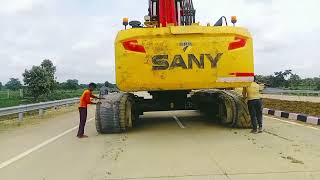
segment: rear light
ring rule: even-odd
[[[235,73],[231,73],[229,74],[237,77],[253,77],[256,75],[253,73],[249,73],[237,72]]]
[[[127,50],[131,51],[144,53],[146,52],[144,46],[140,45],[139,45],[137,40],[127,40],[129,41],[124,41],[123,44],[124,48]]]
[[[230,50],[234,50],[236,49],[245,47],[247,40],[243,38],[239,37],[235,37],[235,41],[230,43],[229,46],[228,50],[229,49]]]

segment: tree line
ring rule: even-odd
[[[10,78],[8,82],[4,86],[0,81],[0,90],[7,89],[14,91],[21,89],[25,90],[25,94],[31,97],[36,101],[41,97],[46,97],[53,93],[57,90],[74,90],[83,89],[87,88],[87,84],[79,84],[79,81],[76,79],[70,79],[66,81],[61,83],[56,81],[56,77],[55,75],[56,71],[56,67],[51,60],[46,59],[42,61],[42,63],[38,66],[33,66],[30,70],[26,69],[22,75],[23,77],[23,85],[18,78]],[[108,87],[114,90],[117,89],[115,85],[107,82],[108,83]],[[98,88],[100,88],[106,83],[97,83]]]
[[[287,70],[283,71],[276,72],[272,75],[262,76],[264,75],[258,75],[256,76],[257,80],[259,83],[263,83],[270,87],[279,88],[285,88],[295,90],[320,90],[320,75],[319,77],[309,78],[301,78],[298,74],[294,74],[292,70]]]

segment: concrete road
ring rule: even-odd
[[[91,138],[79,140],[75,137],[75,128],[78,122],[78,116],[76,112],[58,116],[51,120],[37,125],[0,134],[0,180],[103,180],[116,179],[169,180],[257,180],[283,179],[298,180],[320,180],[320,129],[313,127],[278,120],[271,118],[265,118],[266,133],[255,135],[249,133],[249,130],[241,130],[222,127],[206,121],[197,112],[180,111],[178,112],[163,112],[149,113],[143,116],[141,124],[126,134],[100,135],[96,133],[93,120],[87,124],[87,133]],[[93,117],[92,110],[89,117]]]

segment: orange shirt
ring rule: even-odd
[[[80,102],[79,107],[86,108],[87,108],[87,105],[90,104],[91,104],[91,96],[92,94],[90,90],[85,90],[80,98]]]

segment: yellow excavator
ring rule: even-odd
[[[136,21],[128,21],[128,17],[123,19],[124,30],[119,32],[115,41],[116,84],[122,93],[113,93],[106,96],[96,108],[96,128],[99,133],[119,133],[124,132],[133,127],[143,113],[153,111],[194,110],[198,110],[214,120],[231,127],[246,128],[250,127],[251,123],[246,103],[244,99],[233,90],[237,88],[248,87],[254,79],[254,65],[252,36],[247,29],[235,26],[237,22],[237,17],[231,17],[232,26],[228,25],[227,19],[223,16],[213,25],[201,26],[195,19],[196,10],[194,8],[192,0],[149,0],[148,14],[144,18],[144,22]],[[153,99],[147,99],[133,94],[142,91],[147,92],[151,95]]]

